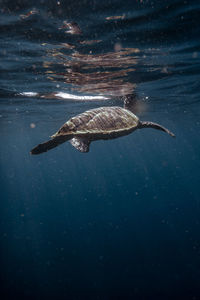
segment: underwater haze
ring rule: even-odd
[[[0,254],[1,300],[13,299],[126,300],[200,299],[200,81],[200,0],[100,0],[52,0],[48,1],[42,0],[0,0],[0,133],[1,140],[0,161],[0,186],[1,190],[0,213]],[[89,153],[81,153],[68,142],[40,155],[31,155],[30,150],[38,144],[47,140],[70,118],[89,109],[105,106],[122,106],[125,95],[133,95],[134,112],[143,121],[152,121],[163,125],[176,134],[175,139],[160,131],[152,129],[137,130],[131,134],[117,139],[92,142]]]

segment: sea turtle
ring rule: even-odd
[[[146,128],[153,128],[164,131],[173,137],[175,137],[175,135],[167,129],[158,124],[151,122],[144,121],[140,121],[139,118],[127,109],[116,106],[111,107],[102,107],[86,111],[70,119],[53,135],[52,135],[50,140],[38,145],[31,150],[31,154],[39,154],[47,151],[69,140],[72,145],[77,149],[82,152],[89,152],[89,147],[91,142],[96,140],[103,139],[105,140],[115,138],[126,135],[132,132],[137,129]]]

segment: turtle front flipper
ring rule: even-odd
[[[44,153],[42,152],[46,152],[51,149],[52,149],[65,142],[69,140],[73,136],[58,136],[54,138],[43,143],[39,144],[30,151],[30,153],[34,155]]]
[[[85,153],[89,152],[89,148],[90,144],[91,141],[87,139],[76,137],[72,138],[70,141],[71,145],[81,152]]]

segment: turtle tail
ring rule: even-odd
[[[152,128],[163,131],[169,134],[170,136],[175,137],[175,134],[170,131],[166,128],[162,126],[159,124],[153,122],[145,121],[140,121],[139,128]]]
[[[73,137],[70,135],[66,136],[58,136],[54,138],[43,143],[39,144],[30,151],[30,153],[34,155],[44,153],[42,152],[46,152],[51,149],[52,149],[65,142],[71,139]]]

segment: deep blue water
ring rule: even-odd
[[[0,113],[1,153],[0,249],[1,299],[106,299],[200,299],[200,113],[200,1],[119,0],[45,1],[8,1],[0,0]],[[137,101],[136,113],[142,119],[160,123],[176,133],[176,140],[161,132],[150,129],[139,130],[127,136],[114,140],[93,142],[89,153],[83,154],[67,143],[39,156],[32,156],[28,153],[35,145],[46,140],[69,118],[88,109],[102,106],[123,105],[121,96],[129,93],[136,95]],[[63,21],[77,23],[80,29],[79,35],[69,31],[69,26]]]

